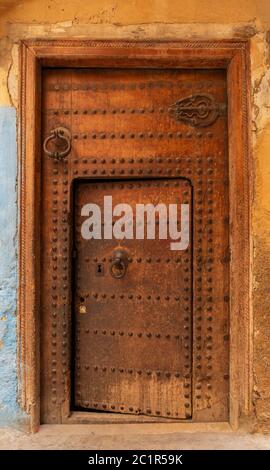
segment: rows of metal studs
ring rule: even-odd
[[[86,370],[93,370],[94,372],[109,373],[116,373],[132,375],[133,374],[141,376],[149,377],[154,376],[167,379],[174,377],[177,378],[183,377],[185,374],[181,373],[178,371],[156,370],[144,369],[131,368],[119,367],[101,366],[95,365],[91,366],[88,364],[84,364],[83,367]],[[184,366],[189,370],[190,366],[188,363]],[[186,357],[189,357],[188,353]]]
[[[68,301],[68,269],[69,263],[68,248],[69,244],[68,235],[68,210],[67,206],[68,188],[68,178],[67,180],[68,170],[66,165],[59,170],[57,164],[54,163],[53,175],[55,180],[52,183],[52,200],[51,213],[52,211],[51,224],[53,235],[51,242],[51,254],[52,272],[51,295],[52,299],[51,308],[51,313],[52,317],[51,322],[52,346],[51,351],[51,381],[52,403],[57,404],[57,384],[60,379],[63,388],[66,381],[66,376],[68,369],[68,319],[66,316]],[[61,365],[57,361],[57,347],[60,343],[62,347],[61,354]],[[57,329],[57,325],[61,323],[62,339],[61,343]],[[60,194],[58,194],[59,198],[55,200],[55,182],[57,182],[58,189]],[[61,253],[59,256],[59,242],[61,245]],[[61,370],[61,379],[59,374]],[[56,419],[55,415],[52,419]]]
[[[112,182],[108,181],[99,183],[91,182],[91,189],[96,190],[112,190],[131,189],[144,188],[167,187],[183,187],[183,180],[177,180],[173,179],[169,180],[165,180],[160,180],[131,181],[125,182]],[[208,183],[209,187],[206,191],[206,194],[211,194],[213,181],[212,179],[208,179]],[[202,174],[201,171],[197,173],[199,177],[197,181],[200,186],[203,182],[200,178]],[[183,196],[189,196],[189,191],[184,189],[182,192]],[[198,188],[198,194],[202,195],[202,190]],[[186,186],[190,186],[189,182],[185,181],[184,184]],[[210,169],[209,175],[213,173],[214,169]],[[57,185],[57,180],[53,180],[53,184]],[[53,194],[57,194],[57,189],[56,187]],[[213,202],[211,200],[211,205]]]
[[[181,335],[177,334],[173,334],[165,333],[167,334],[159,333],[155,333],[147,331],[141,332],[136,332],[120,330],[106,330],[102,329],[100,330],[96,329],[90,330],[89,328],[85,328],[85,333],[88,334],[90,333],[94,335],[113,336],[131,337],[144,339],[145,338],[152,339],[150,338],[164,339],[168,339],[168,340],[172,339],[179,340]],[[189,319],[185,320],[188,321]]]
[[[140,181],[116,182],[112,182],[108,181],[99,183],[91,182],[91,189],[98,190],[102,190],[102,189],[106,190],[110,189],[110,190],[133,189],[145,188],[168,187],[182,187],[184,181],[180,180],[170,179],[172,180],[148,180]],[[184,189],[183,194],[185,196],[189,196],[189,191]],[[57,195],[57,188],[55,193]]]
[[[110,158],[110,159],[103,157],[95,158],[97,157],[84,157],[79,159],[77,158],[72,159],[73,164],[102,164],[100,165],[109,164],[122,164],[154,164],[164,164],[179,163],[184,162],[188,164],[193,164],[191,163],[200,164],[204,162],[208,164],[213,164],[213,157],[208,156],[204,157],[193,157],[186,155],[182,155],[181,157],[177,156],[170,156],[166,157],[162,156],[136,157],[138,158],[132,157]],[[197,174],[202,174],[203,170],[202,168],[197,168]],[[166,182],[153,182],[152,185],[159,185]],[[212,169],[207,167],[206,174],[212,173],[207,171]]]
[[[186,258],[182,258],[178,257],[174,258],[176,259],[167,257],[163,259],[159,257],[155,258],[147,256],[146,258],[139,257],[134,259],[132,258],[128,258],[129,263],[135,262],[139,264],[142,263],[149,263],[147,264],[154,263],[165,263],[167,264],[172,262],[173,263],[177,263],[184,264],[182,263],[187,263],[190,261]],[[98,258],[99,257],[95,257],[91,260],[95,263],[105,263],[108,259],[106,257]],[[84,261],[88,263],[91,261],[90,257],[85,257]],[[190,268],[186,267],[185,266],[184,271],[184,272],[188,272]],[[112,258],[108,258],[109,263],[110,262],[112,261]]]
[[[212,274],[214,258],[209,258],[204,268],[204,272],[202,277],[202,266],[203,260],[201,256],[202,248],[203,234],[206,235],[206,249],[208,253],[213,253],[213,219],[209,220],[210,225],[208,225],[205,232],[202,226],[202,211],[201,207],[203,203],[202,198],[203,191],[201,186],[203,182],[196,182],[199,183],[195,192],[195,198],[197,209],[195,212],[195,222],[197,229],[195,228],[196,239],[195,244],[197,247],[195,251],[195,260],[196,258],[195,273],[196,291],[198,295],[195,302],[195,332],[194,330],[196,351],[195,356],[195,368],[196,366],[195,377],[196,381],[195,386],[195,398],[198,402],[198,407],[200,407],[199,402],[205,396],[207,403],[207,407],[211,409],[212,373],[213,325],[213,279]],[[213,181],[208,179],[206,183],[207,187],[207,199],[203,202],[208,207],[213,207]],[[206,337],[202,333],[202,320],[206,319]],[[206,283],[206,295],[201,296],[203,279]],[[203,397],[202,389],[202,385],[206,377],[206,385],[207,389]],[[202,357],[206,359],[206,372],[202,371],[203,361]],[[229,302],[229,296],[224,294],[224,302]],[[224,374],[223,379],[228,380],[228,374]],[[201,350],[205,348],[207,352]]]
[[[133,115],[158,114],[167,116],[168,108],[164,107],[155,108],[153,107],[143,107],[141,108],[125,108],[99,109],[101,108],[73,109],[64,108],[58,109],[47,109],[47,115],[62,116],[74,115],[85,116],[90,116],[103,115],[101,116],[110,115],[122,115],[129,114]]]
[[[203,168],[194,168],[191,166],[184,168],[180,167],[170,168],[163,168],[158,166],[155,168],[133,168],[123,168],[122,166],[110,168],[103,168],[105,167],[97,168],[96,166],[93,168],[85,168],[81,170],[74,168],[73,173],[75,176],[81,172],[84,174],[103,175],[113,175],[117,174],[122,175],[138,175],[142,176],[157,175],[171,176],[188,175],[188,176],[193,175],[200,178],[205,175],[210,178],[214,176],[215,170],[212,166],[204,170]],[[159,187],[180,186],[180,182],[158,181],[154,183],[149,182],[131,182],[124,184],[123,183],[115,184],[115,189],[147,187]],[[76,158],[74,161],[75,165],[77,163],[87,164],[91,163],[96,165],[97,161],[94,158],[91,162],[84,158],[79,162]],[[138,159],[138,163],[136,160],[136,164],[143,163],[142,159]],[[103,158],[100,163],[102,165],[106,165],[106,160],[102,164]],[[121,165],[125,163],[122,158]],[[186,161],[187,165],[192,161]],[[111,165],[115,165],[113,161]],[[114,189],[112,185],[110,189]],[[210,192],[208,188],[206,192]],[[163,163],[162,161],[157,163]]]
[[[135,406],[131,406],[122,404],[113,404],[103,403],[91,402],[87,400],[78,401],[78,406],[87,407],[87,408],[108,410],[139,414],[145,414],[158,416],[165,415],[169,417],[175,417],[179,416],[179,413],[168,410],[165,413],[158,410],[153,410],[149,408],[143,409],[139,408]],[[189,408],[189,403],[186,403],[184,407]],[[188,411],[185,416],[190,417],[190,413]],[[185,394],[185,398],[189,398],[189,394]]]
[[[203,226],[205,222],[202,217],[205,212],[209,215],[213,214],[213,181],[208,179],[206,183],[206,191],[202,190],[203,181],[197,179],[195,193],[195,232],[196,236],[195,247],[195,270],[194,274],[196,287],[194,332],[195,354],[195,402],[197,402],[197,407],[200,408],[200,403],[201,399],[205,398],[207,403],[207,407],[211,409],[211,391],[212,387],[211,383],[212,363],[212,347],[213,331],[212,320],[213,284],[213,280],[211,275],[214,259],[210,256],[207,260],[203,269],[202,247],[203,239],[207,239],[206,250],[208,254],[213,253],[213,218],[208,218],[206,225],[206,232]],[[205,358],[207,362],[206,367],[207,391],[201,389],[205,379],[205,373],[202,369]],[[206,321],[207,334],[202,333],[202,320]],[[206,192],[207,199],[203,201],[203,193]],[[203,284],[206,280],[206,284],[203,289]],[[203,203],[206,207],[202,210]],[[201,293],[206,290],[206,295]],[[206,347],[206,353],[202,350]]]
[[[191,167],[183,169],[184,168],[154,168],[156,169],[148,168],[145,169],[141,168],[127,168],[129,169],[121,168],[111,168],[107,169],[103,168],[99,169],[98,168],[88,169],[81,169],[83,170],[74,169],[73,172],[74,175],[78,175],[80,172],[84,175],[103,175],[101,176],[108,175],[132,175],[147,176],[152,175],[179,176],[183,176],[187,175],[189,176],[193,174],[202,175],[203,172],[198,173],[193,171]],[[212,175],[214,172],[213,168],[206,172]]]
[[[196,83],[189,81],[182,82],[184,81],[154,80],[143,82],[134,82],[122,83],[118,81],[116,82],[109,82],[73,83],[65,83],[47,84],[46,89],[50,91],[71,91],[69,90],[78,91],[104,91],[108,90],[115,91],[129,90],[160,89],[171,89],[175,88],[179,89],[190,89],[194,93],[202,90],[220,87],[224,90],[224,84],[220,82],[207,81],[205,82]]]
[[[96,132],[91,132],[73,133],[72,137],[73,141],[80,140],[84,140],[88,139],[99,140],[112,139],[110,140],[119,139],[123,140],[127,138],[132,140],[155,139],[182,139],[189,138],[187,139],[196,138],[203,138],[201,137],[212,138],[214,133],[208,131],[206,132],[178,132],[161,132],[155,133],[151,131],[147,132],[131,132],[127,133],[121,132],[114,132],[94,131]]]
[[[192,359],[191,340],[192,335],[191,326],[191,317],[192,313],[191,308],[191,303],[190,299],[191,295],[190,291],[191,281],[191,273],[189,268],[191,264],[191,254],[189,250],[185,255],[184,261],[186,265],[187,270],[183,278],[185,295],[182,299],[183,305],[182,307],[185,312],[183,318],[183,337],[184,341],[183,345],[184,351],[184,357],[185,361],[184,366],[185,367],[184,384],[185,389],[184,396],[186,400],[185,405],[185,412],[186,418],[191,418],[191,412],[190,406],[191,398],[191,363]],[[184,186],[188,187],[190,183],[188,181],[184,182]]]
[[[118,295],[114,294],[100,293],[95,292],[90,296],[97,300],[99,299],[101,300],[108,299],[135,300],[143,300],[141,301],[148,300],[153,300],[160,301],[164,300],[169,301],[187,301],[186,297],[182,297],[179,295],[175,296],[171,296],[167,295],[166,296],[156,295],[147,294],[144,296],[140,294],[136,295],[130,293],[128,294],[121,293]],[[89,293],[83,295],[79,293],[80,298],[84,299],[90,297]],[[182,291],[186,293],[190,292],[190,288],[188,287],[184,287]],[[186,279],[188,278],[184,278],[184,282]]]
[[[154,107],[145,107],[141,108],[125,108],[99,109],[101,108],[73,109],[64,108],[58,109],[47,109],[47,114],[52,115],[91,115],[89,116],[96,115],[103,115],[101,116],[107,115],[140,114],[138,115],[145,114],[152,114],[157,113],[162,114],[167,113],[167,108],[165,107],[154,108]]]

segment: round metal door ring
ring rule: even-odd
[[[44,139],[43,148],[45,154],[54,159],[58,161],[63,160],[69,153],[71,149],[71,135],[69,130],[63,127],[57,127],[51,131],[48,137]],[[65,150],[59,151],[56,150],[54,151],[49,150],[48,145],[50,141],[57,139],[57,138],[64,141],[66,145],[64,149]]]
[[[121,249],[116,249],[113,254],[112,259],[110,266],[110,272],[112,276],[113,277],[119,279],[124,277],[127,271],[128,265],[128,254],[125,250]]]

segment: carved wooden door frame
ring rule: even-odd
[[[250,300],[251,261],[250,254],[250,208],[252,181],[252,170],[250,146],[250,99],[249,42],[244,40],[206,41],[181,41],[171,42],[143,41],[39,40],[29,40],[21,43],[19,144],[20,142],[20,226],[19,269],[20,277],[18,303],[18,334],[19,400],[22,408],[29,416],[31,431],[37,430],[40,423],[40,320],[39,316],[40,240],[39,215],[41,195],[40,185],[41,125],[41,67],[120,67],[191,68],[202,69],[221,68],[227,70],[228,108],[230,224],[230,361],[230,423],[233,428],[237,428],[241,416],[252,416],[252,316]]]

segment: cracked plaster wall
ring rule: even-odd
[[[254,410],[257,423],[256,429],[270,430],[270,302],[269,286],[270,272],[270,90],[270,5],[269,0],[205,0],[192,0],[188,2],[180,0],[94,0],[90,2],[65,0],[0,0],[0,129],[4,129],[9,138],[6,149],[0,153],[0,181],[10,180],[6,188],[12,208],[16,207],[16,145],[15,141],[16,113],[18,102],[18,45],[21,38],[85,38],[100,39],[122,38],[151,39],[198,39],[251,38],[252,121],[252,140],[254,179],[254,197],[252,206],[253,266],[252,304],[254,315]],[[7,269],[0,270],[0,379],[2,391],[0,395],[0,422],[19,419],[20,415],[16,400],[16,284],[17,280],[16,263],[17,238],[16,215],[14,211],[10,222],[0,226],[0,255]],[[1,211],[11,207],[2,204]],[[10,258],[4,259],[8,251]]]

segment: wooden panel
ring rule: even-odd
[[[193,215],[194,270],[193,291],[193,420],[226,420],[228,416],[229,314],[229,298],[228,175],[226,103],[226,76],[223,70],[86,70],[51,69],[44,72],[43,117],[43,139],[57,126],[67,127],[72,134],[72,151],[63,162],[55,162],[43,154],[42,177],[44,194],[42,208],[43,225],[42,274],[42,328],[46,352],[43,358],[43,418],[45,422],[59,420],[70,398],[66,392],[69,387],[67,372],[69,364],[68,355],[68,342],[70,322],[69,308],[71,301],[69,286],[71,277],[69,256],[70,250],[69,237],[72,221],[72,210],[70,192],[74,179],[103,179],[186,178],[192,183],[194,196]],[[210,105],[188,104],[185,119],[176,119],[170,111],[172,105],[178,104],[178,112],[183,113],[183,100],[190,97],[210,97]],[[218,111],[214,121],[203,121],[207,106],[211,112]],[[199,125],[193,121],[194,113],[199,119]],[[67,401],[62,406],[61,398]]]
[[[127,182],[80,183],[76,192],[75,201],[76,213],[75,218],[76,230],[75,245],[76,253],[76,282],[75,315],[76,326],[75,405],[85,408],[180,418],[191,417],[191,297],[192,284],[191,261],[192,249],[191,244],[183,251],[171,251],[170,245],[171,239],[158,239],[159,228],[164,221],[167,229],[167,214],[159,217],[157,211],[155,217],[156,239],[146,239],[152,218],[145,220],[144,232],[145,240],[135,240],[136,225],[143,222],[136,217],[136,204],[163,204],[168,208],[170,204],[188,204],[191,211],[191,187],[189,182],[182,180],[139,180]],[[94,203],[101,208],[101,219],[105,224],[104,209],[104,198],[112,195],[113,205],[127,203],[133,210],[132,229],[133,239],[86,239],[82,237],[82,223],[87,218],[81,216],[82,208]],[[116,278],[111,270],[115,254],[121,249],[127,257],[127,272],[120,278]],[[178,228],[182,225],[179,214]],[[114,224],[120,217],[113,217]]]

